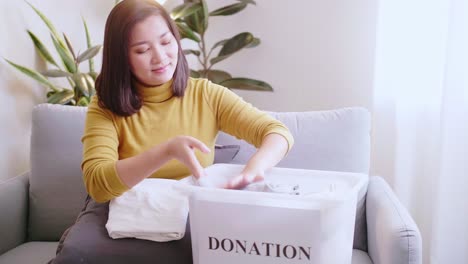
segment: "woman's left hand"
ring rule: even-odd
[[[267,135],[263,140],[261,147],[257,151],[249,160],[241,173],[230,180],[224,187],[228,189],[241,189],[252,183],[263,180],[265,175],[265,171],[274,166],[283,158],[288,149],[288,143],[284,136],[274,133]]]
[[[248,185],[255,182],[262,181],[264,178],[264,171],[262,170],[251,170],[251,171],[246,168],[241,172],[241,173],[230,180],[224,187],[224,188],[229,189],[242,189],[246,187]]]

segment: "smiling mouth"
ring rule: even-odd
[[[153,69],[150,71],[157,73],[161,73],[166,71],[169,66],[169,64],[168,64],[164,66],[159,68]]]

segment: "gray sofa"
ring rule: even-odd
[[[28,264],[45,263],[55,256],[56,247],[63,231],[72,224],[83,205],[86,196],[80,168],[82,146],[80,141],[87,108],[43,104],[35,107],[33,113],[31,144],[31,171],[25,174],[0,183],[0,210],[3,214],[0,218],[0,264]],[[270,113],[289,127],[295,138],[295,146],[288,155],[278,166],[283,167],[356,172],[368,174],[370,158],[370,113],[362,108],[345,108],[330,111]],[[369,178],[368,186],[361,191],[357,208],[353,256],[352,264],[405,264],[422,263],[421,235],[412,218],[386,183],[381,177],[374,176]],[[244,164],[255,149],[244,141],[240,141],[221,132],[216,143],[224,145],[240,144],[240,151],[231,162]]]

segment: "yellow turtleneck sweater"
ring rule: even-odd
[[[171,87],[172,81],[156,87],[144,87],[139,84],[135,84],[143,100],[143,106],[138,112],[128,117],[123,117],[116,115],[109,110],[99,107],[97,97],[93,98],[88,108],[84,134],[82,138],[83,146],[83,157],[82,166],[84,181],[87,191],[96,201],[101,202],[107,201],[124,193],[128,188],[121,180],[116,171],[115,165],[117,160],[134,156],[177,135],[185,135],[197,138],[209,147],[212,151],[208,154],[196,153],[197,158],[203,167],[211,165],[214,158],[214,147],[217,134],[220,130],[251,143],[258,148],[265,136],[271,133],[276,133],[285,137],[289,145],[289,150],[293,144],[293,139],[289,131],[283,124],[244,101],[238,96],[226,88],[212,83],[205,79],[199,79],[189,78],[184,97],[173,96]],[[181,179],[191,174],[187,167],[175,159],[168,162],[149,177],[156,178]]]

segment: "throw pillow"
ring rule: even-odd
[[[215,145],[215,152],[214,163],[231,163],[232,161],[238,153],[240,149],[240,145]]]

